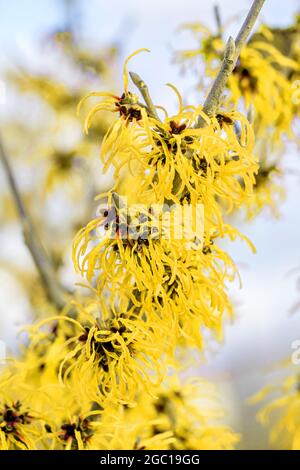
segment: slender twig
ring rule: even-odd
[[[221,39],[222,35],[222,25],[221,18],[220,9],[218,4],[215,4],[214,7],[214,13],[217,26],[218,34],[218,35]]]
[[[24,240],[28,248],[37,269],[46,292],[49,299],[58,309],[62,309],[66,303],[65,292],[64,290],[58,281],[52,264],[38,236],[30,216],[27,211],[24,204],[9,162],[9,158],[5,150],[1,137],[0,138],[0,159],[3,165],[7,179],[18,213],[22,225]]]
[[[134,84],[140,91],[147,106],[148,111],[151,116],[158,120],[160,120],[155,107],[153,103],[152,99],[150,95],[149,90],[146,84],[137,73],[133,72],[129,72],[129,74]]]
[[[259,14],[266,0],[254,0],[254,1],[244,22],[237,36],[235,41],[236,51],[236,62],[240,54],[242,48],[247,41],[256,21]]]
[[[206,115],[210,117],[214,115],[216,111],[219,106],[221,96],[234,67],[235,61],[235,44],[234,39],[230,36],[226,46],[225,53],[221,68],[207,97],[203,107],[203,111]],[[200,115],[196,127],[203,127],[206,122]]]
[[[229,78],[235,67],[242,48],[246,42],[254,25],[262,7],[266,0],[254,0],[254,1],[244,22],[237,36],[235,41],[230,37],[226,47],[224,59],[220,70],[204,103],[203,110],[209,117],[213,116],[216,112],[220,104],[220,99]],[[205,122],[203,118],[199,117],[196,127],[201,127],[205,126]]]

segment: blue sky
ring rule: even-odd
[[[124,56],[141,47],[147,47],[151,49],[152,55],[139,55],[138,62],[139,71],[148,82],[155,75],[151,88],[156,102],[167,99],[169,95],[165,93],[164,84],[175,78],[177,84],[185,84],[175,67],[170,66],[172,51],[175,47],[179,48],[186,44],[191,44],[189,34],[175,34],[176,29],[181,23],[199,20],[210,25],[214,24],[213,7],[215,0],[112,0],[108,1],[100,0],[90,0],[81,3],[80,9],[81,15],[81,28],[84,36],[94,44],[108,43],[120,37]],[[2,46],[2,59],[10,60],[16,55],[21,55],[26,60],[38,39],[47,32],[56,28],[62,22],[62,0],[42,0],[38,2],[34,0],[0,0],[0,39]],[[260,17],[267,20],[269,24],[282,25],[288,24],[296,10],[300,8],[300,0],[267,0]],[[243,17],[251,3],[249,0],[219,0],[220,10],[224,21],[233,16],[238,15],[237,22],[232,24],[227,33],[235,34]],[[159,64],[159,73],[156,72]]]
[[[109,44],[117,39],[121,41],[121,60],[134,50],[144,47],[151,49],[152,54],[142,54],[132,62],[132,66],[138,67],[137,71],[150,83],[154,101],[174,107],[174,100],[171,92],[166,92],[165,83],[171,81],[184,91],[188,86],[185,78],[180,75],[179,70],[171,64],[172,51],[192,44],[189,34],[185,33],[177,34],[176,29],[180,24],[199,20],[209,25],[215,25],[213,9],[216,0],[109,0],[91,0],[79,2],[80,26],[83,36],[93,45]],[[63,0],[42,0],[38,2],[34,0],[0,0],[0,39],[2,47],[0,62],[12,62],[16,56],[25,62],[39,61],[39,52],[35,47],[41,37],[60,26],[63,18]],[[270,24],[279,25],[289,24],[297,7],[300,11],[300,0],[285,0],[283,8],[283,0],[267,0],[260,16]],[[218,0],[223,22],[235,16],[237,21],[231,24],[228,33],[235,35],[251,3],[251,0]]]

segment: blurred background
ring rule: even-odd
[[[95,215],[95,195],[108,189],[112,184],[112,174],[103,174],[98,157],[101,140],[110,123],[111,116],[101,115],[88,138],[83,135],[82,116],[75,115],[78,102],[88,91],[105,90],[119,93],[122,88],[122,65],[127,55],[141,47],[151,48],[151,54],[142,54],[131,61],[131,69],[140,74],[149,85],[155,103],[165,106],[172,112],[176,110],[176,97],[165,85],[168,81],[174,83],[190,103],[200,102],[200,96],[195,87],[198,77],[191,73],[184,73],[175,61],[175,51],[191,46],[191,37],[188,32],[179,32],[178,27],[183,23],[199,21],[215,28],[213,8],[216,1],[178,0],[151,1],[91,0],[87,2],[76,0],[13,0],[9,2],[0,0],[0,40],[1,44],[0,67],[0,108],[1,134],[24,199],[45,244],[51,252],[61,279],[66,287],[72,287],[78,279],[73,272],[70,253],[72,238],[77,230]],[[284,158],[284,185],[286,197],[279,207],[279,217],[274,217],[267,209],[249,223],[236,217],[235,224],[254,242],[257,252],[254,256],[245,244],[237,242],[226,247],[239,267],[243,284],[242,290],[236,286],[231,288],[236,307],[236,319],[226,327],[224,344],[213,344],[196,372],[218,383],[228,409],[228,421],[243,437],[240,448],[261,449],[269,447],[267,432],[255,420],[256,407],[247,405],[246,400],[277,375],[280,381],[279,360],[289,360],[292,353],[292,342],[300,338],[300,314],[295,307],[300,297],[299,287],[300,269],[299,249],[300,231],[300,161],[296,146],[291,142]],[[17,350],[17,333],[21,325],[32,320],[32,304],[41,306],[45,303],[32,261],[23,242],[21,230],[4,174],[0,164],[0,337],[12,352]],[[300,0],[267,0],[261,18],[270,26],[285,27],[291,23],[296,12],[300,10]],[[226,34],[235,34],[251,1],[218,0],[222,19],[229,24]]]

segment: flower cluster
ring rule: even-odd
[[[238,208],[251,196],[258,167],[253,151],[254,139],[251,126],[241,113],[220,111],[209,120],[200,107],[184,106],[179,92],[172,86],[179,99],[179,112],[161,120],[157,112],[160,108],[151,108],[149,103],[142,104],[137,96],[128,90],[127,62],[124,68],[124,92],[119,96],[103,93],[91,93],[103,99],[88,114],[85,126],[87,131],[96,112],[106,109],[116,113],[117,118],[104,138],[100,156],[106,168],[114,168],[115,184],[112,190],[102,198],[105,202],[97,217],[80,230],[74,241],[73,258],[75,267],[88,281],[87,296],[79,295],[57,315],[47,316],[27,329],[27,340],[20,359],[13,361],[6,370],[10,377],[2,381],[9,395],[3,403],[1,448],[101,449],[190,449],[233,448],[238,438],[228,427],[214,422],[222,417],[216,409],[194,401],[196,395],[205,397],[207,384],[181,386],[165,380],[168,372],[178,370],[177,348],[183,352],[191,347],[204,348],[203,330],[207,329],[221,339],[224,316],[232,315],[232,307],[227,291],[227,283],[237,276],[235,265],[228,254],[219,245],[223,237],[243,237],[252,247],[251,242],[226,221],[226,215]],[[18,385],[17,394],[11,392],[9,387],[13,377]],[[204,127],[199,126],[199,118],[205,119]],[[210,402],[215,402],[214,393],[211,389]]]
[[[252,127],[243,115],[235,111],[218,113],[209,120],[200,107],[183,106],[182,99],[176,88],[172,86],[179,99],[179,112],[171,117],[166,111],[162,121],[157,114],[158,107],[153,110],[139,102],[139,98],[128,90],[127,62],[124,68],[124,93],[119,97],[105,92],[88,94],[103,98],[87,115],[85,126],[87,132],[95,113],[104,109],[117,113],[118,117],[106,134],[101,150],[101,157],[106,169],[113,167],[115,172],[115,184],[113,190],[106,195],[107,205],[100,214],[78,233],[74,242],[73,256],[75,267],[89,281],[90,286],[99,298],[105,298],[111,309],[122,313],[122,321],[118,313],[116,320],[136,331],[143,329],[143,348],[148,360],[152,358],[146,346],[148,341],[153,352],[157,343],[161,354],[172,359],[177,344],[203,348],[203,328],[207,328],[221,338],[224,317],[233,313],[227,290],[227,282],[236,278],[236,269],[229,255],[221,249],[218,242],[227,235],[232,239],[242,235],[225,221],[225,215],[240,207],[251,197],[258,167],[253,151],[254,141]],[[203,208],[202,232],[193,232],[188,244],[184,230],[178,236],[179,224],[176,214],[179,209],[194,208],[198,205]],[[126,351],[120,346],[129,364],[137,346],[130,347],[125,336]],[[94,344],[99,337],[97,328],[84,334],[87,342]],[[205,127],[198,127],[199,118],[205,119]],[[157,339],[162,331],[164,335],[164,345]],[[130,211],[124,209],[124,197],[128,203]],[[162,208],[158,215],[152,208]],[[169,232],[165,233],[167,219]],[[109,339],[116,334],[107,333]],[[193,225],[193,213],[189,219]],[[160,222],[164,228],[160,230]]]
[[[228,450],[233,449],[240,439],[228,426],[220,425],[224,413],[218,402],[214,387],[205,381],[199,381],[182,385],[176,381],[164,383],[158,390],[155,399],[148,394],[142,394],[138,399],[138,406],[133,408],[123,408],[123,420],[126,424],[127,434],[127,440],[122,439],[122,423],[120,427],[120,434],[116,436],[117,448],[133,448],[142,450],[148,448],[157,448],[169,450],[182,450],[186,449],[195,450]]]
[[[121,93],[92,92],[79,103],[79,112],[90,97],[99,100],[86,115],[85,132],[89,131],[97,113],[113,113],[116,117],[103,138],[100,155],[103,168],[114,173],[114,187],[98,197],[103,202],[96,217],[78,232],[73,242],[73,260],[75,268],[85,280],[85,294],[81,291],[68,302],[68,294],[64,292],[65,308],[49,309],[42,319],[29,327],[20,357],[10,362],[1,374],[0,445],[2,449],[52,449],[67,450],[100,449],[233,449],[240,438],[224,422],[224,416],[214,390],[205,382],[180,384],[175,378],[192,348],[203,351],[206,335],[221,339],[226,318],[233,315],[233,308],[228,293],[228,284],[239,277],[233,260],[222,245],[224,238],[241,238],[255,251],[250,241],[227,221],[229,215],[245,206],[251,206],[255,186],[259,186],[259,164],[255,155],[253,126],[237,106],[233,93],[230,107],[226,102],[211,117],[205,114],[202,106],[185,105],[177,87],[169,85],[178,98],[178,111],[171,116],[162,106],[154,106],[145,83],[134,74],[129,74],[145,100],[129,90],[128,61],[142,49],[130,55],[124,65],[124,86]],[[57,154],[55,161],[67,174],[72,166],[74,153],[66,155]],[[54,87],[50,94],[55,103],[65,96],[64,90]],[[267,167],[264,178],[268,179],[274,168]]]
[[[293,97],[295,93],[295,81],[299,75],[300,70],[296,51],[297,37],[295,32],[291,41],[291,51],[287,54],[284,50],[280,50],[280,41],[276,41],[276,33],[264,25],[252,37],[246,47],[242,49],[238,62],[228,82],[228,93],[223,104],[229,108],[233,106],[244,111],[252,122],[258,144],[255,150],[260,163],[257,181],[253,192],[252,199],[245,204],[247,214],[250,218],[256,215],[265,207],[270,207],[273,213],[277,213],[278,202],[283,199],[284,193],[282,186],[278,182],[282,173],[281,169],[286,137],[290,139],[295,139],[294,121],[298,113]],[[204,66],[205,76],[215,77],[224,54],[225,44],[221,36],[222,30],[215,36],[210,30],[199,23],[183,25],[183,29],[191,31],[197,42],[197,48],[178,52],[177,59],[184,67],[189,64],[196,66],[198,76],[200,64]],[[206,88],[206,83],[201,80],[199,86],[202,90]]]
[[[270,440],[272,445],[275,445],[282,449],[300,450],[300,406],[299,383],[299,376],[294,373],[276,384],[269,385],[257,393],[251,400],[254,404],[268,398],[268,402],[262,406],[257,416],[258,421],[265,426],[270,426]]]
[[[1,393],[0,416],[0,450],[7,450],[123,450],[150,450],[154,449],[177,450],[188,450],[233,449],[239,440],[239,436],[223,423],[224,412],[219,398],[214,387],[206,381],[200,380],[183,384],[176,381],[167,381],[162,385],[157,387],[155,395],[146,392],[138,393],[135,398],[135,404],[117,403],[113,400],[102,402],[102,406],[90,398],[87,393],[78,394],[77,388],[81,388],[84,379],[77,377],[77,384],[70,387],[48,379],[43,386],[34,386],[22,364],[15,363],[1,373],[0,382]],[[44,357],[47,362],[47,352]]]

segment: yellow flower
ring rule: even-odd
[[[48,384],[58,384],[58,372],[60,363],[64,359],[66,351],[65,344],[67,340],[75,334],[76,326],[71,320],[68,322],[59,322],[60,314],[57,317],[49,316],[39,322],[24,328],[25,337],[25,341],[20,344],[21,356],[13,362],[14,366],[18,371],[22,371],[23,381],[29,383],[35,387],[41,387]],[[67,315],[70,311],[70,306],[66,306],[65,311],[60,312],[61,316]],[[50,311],[50,315],[54,313]]]
[[[210,450],[233,449],[240,438],[230,428],[222,423],[224,412],[218,401],[216,391],[212,385],[203,380],[182,384],[170,380],[160,387],[155,397],[143,394],[139,396],[137,407],[124,409],[123,418],[120,422],[120,426],[115,443],[127,449],[155,449],[178,450]],[[125,422],[128,433],[125,440],[117,437],[122,435]]]
[[[89,401],[88,396],[81,396],[80,401],[74,391],[63,386],[52,386],[49,384],[41,390],[46,397],[43,406],[47,411],[47,422],[45,426],[45,434],[42,443],[43,446],[52,450],[90,450],[109,449],[109,445],[114,427],[118,425],[118,409],[115,405],[110,404],[104,408],[94,402]]]
[[[272,444],[284,449],[295,450],[300,450],[300,406],[299,383],[299,377],[295,374],[286,378],[281,385],[268,386],[251,399],[251,403],[256,403],[268,397],[269,403],[263,406],[257,415],[258,419],[263,425],[267,425],[271,423],[270,439]],[[274,399],[274,392],[276,396]]]
[[[38,447],[38,442],[43,434],[43,420],[39,412],[34,408],[34,404],[31,404],[28,398],[27,386],[20,379],[20,377],[8,369],[2,372],[0,380],[0,393],[1,397],[0,404],[0,450],[36,450]]]
[[[171,117],[166,114],[163,122],[151,116],[137,100],[135,110],[139,109],[138,119],[127,112],[116,121],[103,141],[101,156],[106,168],[115,167],[116,189],[122,176],[123,182],[120,188],[130,204],[144,204],[139,215],[139,235],[133,236],[127,226],[132,222],[130,213],[126,212],[120,196],[114,192],[108,193],[108,205],[101,215],[80,231],[74,240],[73,257],[75,267],[91,283],[95,285],[99,296],[108,293],[112,304],[122,298],[124,309],[132,302],[143,314],[145,319],[152,319],[164,327],[168,325],[176,341],[183,337],[202,347],[200,328],[204,326],[214,330],[220,338],[224,313],[231,313],[231,306],[226,291],[226,283],[234,278],[235,268],[229,256],[217,247],[217,239],[227,235],[233,239],[239,235],[235,229],[223,222],[224,207],[228,213],[243,204],[251,196],[258,166],[253,153],[254,138],[252,128],[243,115],[235,111],[219,113],[210,120],[204,115],[200,107],[184,106],[179,91],[170,84],[179,100],[179,113]],[[178,207],[200,204],[204,207],[204,232],[201,240],[194,237],[194,248],[159,230],[154,231],[149,227],[155,218],[151,208],[153,204],[165,205],[163,209],[164,214],[168,205],[171,233],[179,228],[174,213]],[[106,105],[104,101],[91,110],[86,120],[86,129],[90,126],[92,116]],[[197,129],[198,117],[205,119],[207,126]],[[128,96],[127,83],[125,79],[125,100]],[[164,215],[160,214],[156,219],[157,226]],[[138,196],[135,190],[139,186]]]
[[[254,217],[264,209],[269,208],[273,216],[278,216],[278,209],[279,203],[283,201],[285,197],[285,189],[278,183],[278,179],[281,175],[280,170],[273,164],[262,167],[261,165],[257,175],[253,195],[249,199],[246,204],[247,217],[250,219]]]
[[[299,68],[298,64],[282,55],[275,47],[264,43],[264,42],[257,41],[251,43],[241,51],[240,59],[238,64],[229,80],[229,86],[233,100],[236,104],[242,95],[247,110],[251,104],[255,113],[254,127],[257,138],[263,137],[266,131],[271,127],[273,130],[272,141],[278,145],[280,141],[282,134],[286,133],[291,139],[292,135],[292,122],[295,116],[292,99],[292,89],[290,81],[286,78],[283,72],[284,67],[288,67],[292,70]]]
[[[85,121],[85,131],[88,133],[92,119],[97,112],[101,111],[118,112],[122,119],[128,124],[133,122],[134,123],[139,120],[141,116],[140,111],[141,105],[139,104],[137,95],[131,93],[128,89],[128,74],[127,65],[131,58],[143,51],[149,51],[148,49],[142,48],[131,54],[125,61],[123,74],[124,86],[124,93],[119,97],[112,93],[102,92],[92,92],[85,96],[80,102],[78,108],[78,112],[80,112],[82,106],[85,101],[91,97],[103,97],[107,98],[92,108]],[[114,124],[107,134],[111,134],[115,126]],[[119,135],[117,131],[115,135]]]
[[[112,164],[116,169],[115,177],[119,178],[120,170],[127,166],[140,190],[139,202],[151,202],[162,203],[167,200],[180,204],[186,198],[189,202],[200,201],[205,205],[213,204],[212,213],[218,213],[218,207],[215,199],[219,198],[225,201],[229,208],[240,205],[244,198],[251,192],[254,181],[254,175],[257,170],[257,162],[252,153],[254,141],[252,129],[246,119],[240,114],[232,111],[229,115],[217,114],[204,129],[194,129],[199,116],[203,116],[201,108],[187,109],[182,109],[178,115],[168,118],[162,123],[148,116],[145,110],[141,108],[141,119],[136,125],[128,128],[119,120],[116,125],[122,130],[120,140],[114,134],[110,140],[105,137],[101,153],[106,169]],[[240,137],[235,133],[234,124],[240,126]]]
[[[215,331],[220,338],[224,314],[231,314],[232,308],[226,290],[226,283],[235,279],[236,269],[231,259],[215,242],[221,236],[228,235],[232,240],[241,235],[229,225],[222,224],[222,234],[216,230],[206,235],[203,247],[195,245],[195,249],[191,249],[179,240],[159,238],[156,231],[152,236],[148,230],[145,238],[141,236],[149,220],[148,212],[140,211],[140,218],[146,221],[138,236],[132,237],[126,224],[129,215],[110,205],[100,216],[79,232],[74,242],[74,265],[96,288],[99,297],[109,294],[111,304],[120,303],[124,312],[137,311],[150,325],[153,321],[169,336],[171,345],[183,338],[203,347],[200,331],[203,326]],[[98,231],[102,226],[106,226],[106,231]],[[126,230],[126,238],[122,236]]]
[[[133,309],[122,314],[111,313],[108,317],[103,311],[100,319],[95,319],[94,315],[82,308],[77,320],[61,316],[56,318],[59,323],[71,323],[75,326],[75,330],[62,346],[59,354],[56,358],[57,367],[56,372],[59,376],[61,383],[65,383],[70,389],[75,388],[79,397],[84,396],[101,404],[106,400],[113,398],[116,402],[133,403],[138,389],[145,389],[151,392],[163,378],[164,372],[161,344],[155,340],[159,334],[157,326],[149,321],[146,326],[142,318],[134,313]],[[46,367],[51,367],[51,355],[46,361]]]
[[[300,68],[296,60],[290,58],[270,43],[271,31],[264,25],[259,32],[249,42],[247,46],[242,49],[238,63],[233,73],[229,78],[228,88],[230,92],[229,102],[233,102],[235,106],[239,104],[248,110],[251,104],[254,111],[254,121],[255,133],[257,137],[263,137],[265,132],[271,127],[273,131],[272,140],[276,145],[280,145],[282,133],[286,133],[290,138],[292,135],[291,126],[296,113],[293,106],[291,81],[286,71],[288,70],[290,74],[299,73]],[[193,32],[200,45],[197,49],[178,52],[178,60],[183,63],[202,57],[204,62],[206,75],[215,77],[224,54],[225,44],[220,37],[214,35],[201,24],[193,24],[184,26]]]

